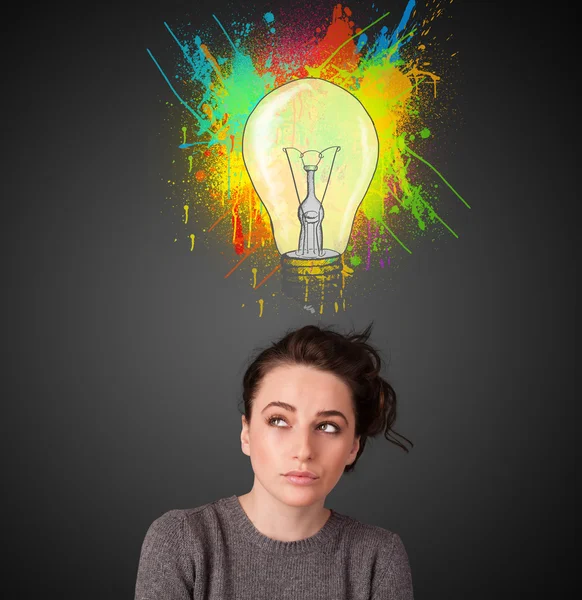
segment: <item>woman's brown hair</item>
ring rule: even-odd
[[[383,432],[387,440],[409,452],[408,448],[391,436],[394,434],[415,446],[412,442],[394,431],[392,426],[396,418],[396,395],[391,385],[380,376],[382,362],[379,351],[368,342],[373,326],[372,322],[362,333],[352,332],[344,335],[333,330],[331,326],[325,327],[309,325],[288,332],[278,341],[259,352],[248,367],[243,378],[243,391],[244,413],[246,420],[250,424],[254,399],[261,381],[268,372],[278,366],[299,364],[311,366],[324,371],[330,372],[341,378],[350,387],[355,417],[355,436],[360,436],[360,446],[355,460],[344,468],[344,474],[352,471],[364,450],[367,438],[374,437]]]

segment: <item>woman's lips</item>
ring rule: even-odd
[[[303,486],[315,484],[318,480],[318,479],[310,477],[305,476],[285,475],[285,478],[290,482],[296,485],[303,485]]]

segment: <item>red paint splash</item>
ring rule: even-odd
[[[234,236],[233,243],[235,251],[237,255],[243,254],[244,250],[244,236],[240,212],[239,207],[239,203],[236,203],[233,208],[232,215],[232,225],[234,232]]]
[[[338,3],[333,10],[331,22],[323,38],[310,53],[309,67],[317,67],[326,61],[341,46],[354,35],[354,22],[350,20],[352,13],[348,7],[343,7]],[[327,66],[328,70],[334,68],[351,71],[358,67],[359,56],[356,52],[356,44],[354,40],[350,40],[340,49]]]
[[[278,41],[275,49],[265,47],[255,54],[255,67],[259,76],[268,73],[275,76],[275,88],[295,78],[303,78],[309,76],[306,67],[317,68],[330,57],[337,49],[354,35],[354,22],[350,19],[352,11],[338,3],[333,10],[330,22],[314,28],[299,28],[297,22],[291,21],[286,23],[280,22],[278,26]],[[360,57],[355,51],[357,45],[351,39],[332,59],[322,74],[323,78],[327,70],[334,72],[338,70],[352,71],[357,67]],[[320,38],[321,31],[325,31],[325,35]]]

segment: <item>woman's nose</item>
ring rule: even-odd
[[[294,442],[294,449],[295,453],[300,460],[305,460],[311,457],[313,453],[315,444],[313,433],[310,431],[305,432],[299,432],[295,435]]]

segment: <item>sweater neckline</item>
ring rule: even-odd
[[[242,536],[244,540],[249,541],[263,550],[277,554],[298,554],[312,551],[319,548],[330,540],[340,531],[343,520],[342,515],[332,509],[329,517],[321,529],[312,536],[300,540],[290,541],[276,540],[265,535],[256,528],[242,507],[236,494],[223,499],[222,503],[231,518],[237,532]]]

